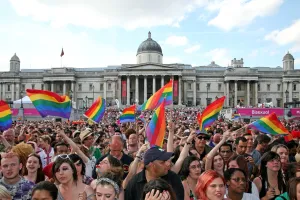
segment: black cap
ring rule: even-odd
[[[144,164],[147,165],[151,162],[156,161],[154,160],[159,160],[166,161],[170,159],[173,155],[173,152],[167,152],[164,150],[160,148],[156,147],[151,147],[153,148],[148,149],[145,154],[144,157]]]

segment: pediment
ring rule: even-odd
[[[122,69],[125,70],[171,70],[178,69],[178,67],[174,66],[163,65],[162,63],[162,65],[158,64],[139,64],[137,65],[126,65],[122,66]]]

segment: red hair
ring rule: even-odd
[[[225,186],[225,182],[224,178],[215,171],[213,170],[208,170],[203,173],[202,173],[198,179],[197,184],[195,190],[195,194],[198,199],[204,200],[208,200],[206,194],[207,187],[209,186],[211,182],[217,178],[221,178]]]

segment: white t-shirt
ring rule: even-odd
[[[47,159],[47,155],[43,149],[40,153],[39,151],[39,156],[40,156],[43,167],[43,168],[49,164],[50,163],[52,162],[52,158],[54,155],[54,150],[51,146],[50,154],[49,152],[49,156]],[[48,159],[48,163],[47,162]]]
[[[242,200],[259,200],[259,198],[253,194],[248,193],[244,193],[243,196]]]

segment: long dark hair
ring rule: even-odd
[[[169,186],[168,182],[160,178],[159,179],[155,179],[150,181],[145,184],[143,191],[142,198],[141,200],[144,200],[147,193],[152,191],[154,188],[155,192],[156,192],[158,189],[161,193],[165,191],[168,191],[170,195],[170,200],[176,200],[176,196],[174,191],[170,185]]]
[[[287,185],[287,189],[288,195],[291,200],[296,200],[297,198],[297,186],[300,182],[300,177],[296,177],[291,179],[290,179]]]
[[[27,159],[27,160],[31,157],[36,157],[38,160],[40,166],[37,170],[37,177],[35,183],[36,184],[40,182],[45,180],[45,176],[42,170],[43,170],[43,167],[40,156],[38,154],[34,153],[33,153],[29,155]],[[28,171],[26,166],[25,165],[24,170],[23,176],[24,176],[28,175]],[[27,164],[27,161],[26,162]]]
[[[86,166],[82,159],[81,158],[81,157],[76,154],[70,154],[69,156],[71,160],[72,160],[74,164],[75,164],[78,160],[81,165],[82,165],[82,169],[80,173],[84,176],[86,171]]]
[[[280,164],[280,156],[276,153],[271,151],[264,153],[261,159],[261,166],[260,170],[262,179],[265,180],[269,184],[267,171],[267,167],[266,166],[268,162],[274,159],[278,159],[278,160]],[[284,191],[285,191],[285,184],[282,173],[281,168],[278,172],[278,178],[277,176],[278,184],[278,188],[281,192]]]
[[[48,191],[52,199],[52,200],[56,200],[58,195],[58,189],[55,184],[52,183],[48,181],[43,181],[35,185],[32,191],[32,198],[33,196],[36,191],[43,190]]]
[[[70,158],[69,155],[65,154],[63,155],[61,155],[57,156],[57,157],[52,167],[52,173],[55,180],[55,181],[59,182],[58,181],[56,177],[56,173],[59,169],[62,164],[65,163],[69,164],[73,172],[72,175],[75,183],[78,179],[77,172],[76,168],[73,162]]]

